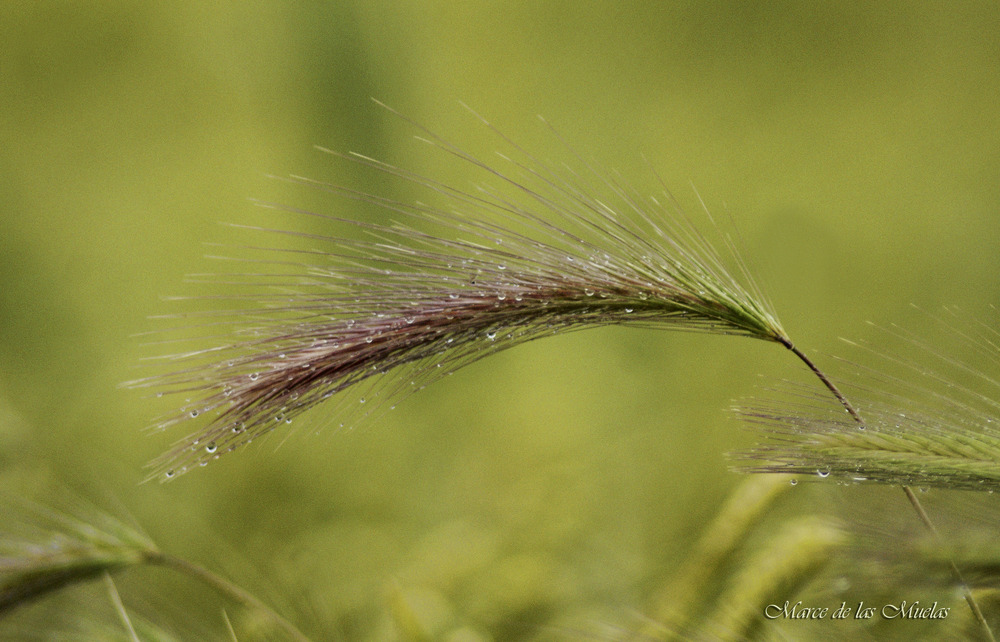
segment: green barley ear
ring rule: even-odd
[[[206,585],[257,615],[269,634],[281,632],[285,639],[307,642],[308,638],[291,623],[251,593],[206,568],[159,550],[149,537],[136,528],[94,508],[87,508],[83,517],[35,505],[25,505],[26,516],[15,520],[7,509],[7,520],[0,525],[0,617],[21,606],[77,584],[102,578],[139,566],[155,566],[173,571]],[[18,528],[24,533],[15,533]]]
[[[148,562],[159,553],[152,541],[136,529],[108,515],[96,514],[85,520],[50,509],[37,506],[30,508],[35,525],[32,535],[16,536],[11,533],[0,533],[0,616],[19,606],[74,584],[100,578],[106,573],[111,573]]]
[[[731,494],[717,515],[705,529],[687,559],[655,601],[652,620],[656,624],[649,624],[636,639],[647,640],[672,639],[675,632],[684,630],[690,618],[695,617],[701,608],[701,604],[710,596],[709,583],[732,559],[752,530],[768,512],[778,498],[791,487],[788,479],[781,476],[752,476],[745,479]]]
[[[330,399],[330,414],[340,426],[391,406],[403,396],[475,360],[537,338],[585,328],[619,324],[748,336],[791,346],[788,337],[741,266],[739,279],[730,273],[724,260],[676,207],[668,192],[643,197],[615,176],[577,158],[582,169],[552,169],[494,130],[503,149],[491,162],[471,155],[412,122],[425,143],[481,173],[483,183],[467,191],[358,154],[346,158],[424,190],[428,203],[406,203],[342,187],[292,179],[337,195],[347,204],[357,200],[383,208],[387,222],[361,222],[344,215],[309,213],[350,231],[342,236],[308,236],[317,249],[297,252],[273,251],[254,263],[272,264],[246,277],[259,288],[258,307],[230,315],[211,313],[212,322],[230,326],[221,343],[166,358],[176,372],[132,383],[188,398],[180,414],[161,423],[165,427],[195,419],[204,424],[153,465],[153,475],[166,479],[205,464],[285,424],[304,411]]]
[[[840,409],[805,391],[791,390],[782,401],[752,403],[738,410],[745,420],[763,430],[768,440],[753,450],[738,455],[743,471],[800,473],[855,482],[870,482],[920,487],[992,491],[1000,488],[1000,384],[995,376],[980,369],[984,364],[995,366],[999,354],[996,331],[983,325],[968,324],[964,327],[930,317],[942,325],[945,337],[931,341],[922,340],[896,326],[886,331],[882,341],[899,340],[918,360],[884,354],[866,344],[850,344],[880,360],[884,369],[854,366],[855,398],[864,400],[864,423],[860,425],[846,417]],[[974,354],[973,361],[960,359],[961,352]],[[951,344],[955,352],[948,353],[943,345]]]
[[[872,482],[907,486],[994,491],[1000,488],[1000,436],[984,429],[989,425],[965,426],[949,417],[940,415],[924,416],[892,409],[867,410],[866,430],[860,430],[854,422],[810,417],[789,407],[787,415],[747,407],[743,412],[748,420],[762,424],[772,433],[770,442],[740,456],[749,461],[742,469],[751,472],[801,473],[856,482]]]
[[[839,525],[828,518],[816,516],[809,516],[786,522],[778,534],[771,539],[764,548],[751,556],[720,595],[716,612],[706,618],[705,632],[708,639],[744,640],[752,638],[754,631],[764,623],[766,610],[772,605],[782,606],[785,601],[816,576],[836,555],[836,551],[846,543],[847,537]]]

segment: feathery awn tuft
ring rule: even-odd
[[[409,203],[297,177],[289,180],[382,208],[386,220],[380,223],[302,211],[352,229],[353,234],[326,237],[288,231],[318,244],[316,250],[300,250],[310,261],[270,259],[275,266],[295,265],[293,273],[246,275],[260,285],[259,308],[232,313],[229,334],[216,346],[166,358],[180,370],[132,383],[191,398],[178,415],[161,423],[162,428],[196,419],[208,422],[153,464],[153,475],[168,479],[215,459],[291,421],[296,415],[329,399],[334,422],[342,425],[390,407],[402,396],[480,358],[539,337],[584,328],[617,324],[743,335],[792,346],[784,331],[742,264],[722,257],[684,216],[665,188],[656,196],[641,196],[619,178],[574,155],[582,170],[547,166],[481,119],[505,148],[491,163],[469,154],[408,119],[419,132],[418,139],[472,167],[484,181],[468,191],[359,154],[335,155],[420,187],[436,204]],[[738,279],[725,266],[736,264]]]

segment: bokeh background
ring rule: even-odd
[[[397,411],[356,431],[316,435],[301,426],[289,440],[271,439],[170,484],[142,483],[145,464],[181,435],[144,432],[170,405],[118,384],[147,374],[139,362],[153,352],[142,334],[164,326],[148,317],[187,309],[166,297],[202,292],[185,275],[231,268],[205,257],[238,234],[219,222],[327,232],[318,221],[253,207],[257,198],[353,217],[352,203],[269,178],[269,174],[310,176],[389,196],[414,197],[381,176],[317,152],[313,145],[385,158],[461,186],[470,178],[413,140],[414,129],[371,102],[373,96],[467,148],[488,155],[496,142],[459,103],[471,105],[514,139],[557,160],[567,153],[535,118],[543,114],[572,145],[655,191],[647,166],[655,169],[689,210],[706,207],[736,221],[748,256],[792,337],[819,357],[839,351],[838,337],[868,337],[867,320],[884,326],[910,315],[909,305],[955,304],[995,325],[989,305],[1000,302],[1000,8],[991,3],[420,2],[5,3],[0,13],[0,477],[5,495],[57,503],[72,495],[134,520],[164,548],[213,567],[273,603],[320,639],[394,639],[393,603],[405,602],[433,636],[458,640],[561,639],[597,623],[611,628],[636,624],[737,480],[725,455],[757,441],[725,409],[768,382],[803,375],[791,356],[774,346],[744,339],[613,328],[575,333],[522,346],[471,366],[402,403]],[[121,578],[126,606],[190,634],[225,637],[220,599],[187,581],[149,570]],[[74,618],[112,608],[85,586],[69,597],[19,611],[0,625],[15,634],[74,628]]]

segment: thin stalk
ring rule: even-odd
[[[113,604],[124,626],[128,632],[130,640],[134,642],[141,642],[133,626],[116,587],[110,572],[105,571],[103,577]]]
[[[825,385],[857,423],[863,428],[866,424],[857,411],[836,386],[815,364],[813,361],[798,348],[792,344],[789,340],[783,338],[779,341],[809,367],[810,369],[821,381]]]
[[[980,608],[953,559],[949,555],[948,562],[952,572],[962,587],[963,596],[973,613],[976,620],[980,623],[987,635],[989,640],[995,641],[993,634]],[[936,541],[940,544],[943,540],[911,488],[907,486],[902,486],[904,491],[915,510]]]
[[[865,423],[859,413],[835,385],[818,367],[811,359],[789,341],[785,339],[780,339],[781,343],[800,359],[820,380],[824,385],[836,398],[861,428],[865,428]],[[953,575],[961,588],[965,600],[990,641],[997,642],[992,631],[962,574],[950,555],[948,561]],[[910,486],[902,485],[902,489],[922,522],[937,543],[943,547],[943,539]]]
[[[158,565],[178,571],[199,580],[247,607],[264,613],[293,639],[299,642],[310,642],[309,638],[291,623],[277,612],[255,596],[244,589],[207,569],[181,558],[171,555],[157,552],[148,558],[149,563]]]

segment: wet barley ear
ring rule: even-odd
[[[739,261],[721,256],[680,210],[665,189],[646,197],[604,170],[576,156],[582,169],[552,169],[493,129],[503,149],[488,163],[411,122],[423,141],[480,172],[483,183],[467,191],[358,154],[334,155],[419,187],[434,204],[406,203],[338,186],[297,178],[288,179],[340,196],[347,214],[301,213],[322,218],[348,232],[340,236],[308,236],[317,248],[301,256],[275,249],[254,262],[273,263],[275,273],[244,275],[258,285],[257,307],[232,314],[207,312],[211,320],[229,327],[220,343],[163,358],[175,371],[132,383],[189,399],[179,413],[159,426],[204,422],[152,465],[152,476],[167,480],[209,462],[289,423],[303,411],[323,403],[332,424],[344,427],[394,406],[400,398],[465,365],[496,352],[541,337],[591,327],[620,324],[739,335],[792,345],[777,318]],[[350,204],[357,200],[380,207],[391,222],[375,223],[350,219]]]

